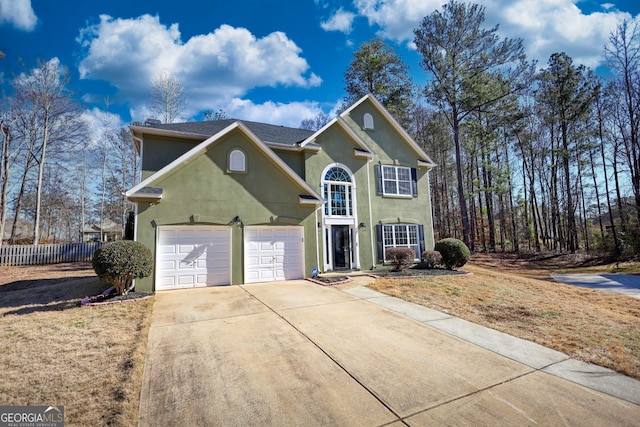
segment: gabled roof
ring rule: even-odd
[[[426,153],[403,128],[380,102],[371,94],[367,94],[344,111],[340,115],[341,118],[347,117],[354,109],[365,102],[370,102],[376,109],[391,125],[418,157],[418,167],[432,168],[436,166],[435,162],[429,157]]]
[[[296,146],[313,134],[313,131],[306,130],[249,121],[232,119],[222,119],[224,120],[162,124],[149,124],[145,126],[131,126],[132,131],[137,135],[146,134],[165,134],[168,132],[172,134],[176,133],[185,136],[200,137],[204,139],[216,134],[236,122],[242,123],[246,127],[262,141],[268,144],[280,144],[292,147]]]
[[[308,184],[298,175],[255,134],[248,128],[244,122],[238,121],[234,121],[196,146],[129,190],[125,194],[125,199],[134,201],[144,197],[148,198],[151,195],[159,195],[158,199],[161,198],[161,189],[156,188],[153,184],[166,175],[207,150],[209,146],[216,143],[218,140],[236,130],[242,133],[294,183],[301,189],[305,204],[309,204],[310,199],[315,200],[315,205],[320,205],[324,202],[321,196]]]
[[[347,124],[342,116],[339,116],[331,120],[320,129],[312,134],[304,141],[299,145],[302,147],[306,147],[307,145],[315,143],[317,137],[323,133],[328,129],[335,126],[339,127],[355,144],[358,151],[368,156],[369,154],[372,158],[375,154],[362,138]]]

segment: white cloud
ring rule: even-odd
[[[344,11],[343,8],[339,8],[330,19],[321,23],[321,27],[326,31],[338,31],[347,34],[351,33],[352,29],[352,24],[355,17],[355,13]]]
[[[4,23],[8,23],[21,30],[28,31],[32,31],[35,27],[38,21],[38,19],[31,5],[31,0],[0,0],[0,24]]]
[[[270,101],[260,104],[256,104],[249,100],[237,98],[233,98],[229,103],[222,107],[228,117],[233,118],[292,127],[297,128],[304,118],[314,117],[322,111],[321,106],[316,102],[309,101],[305,102],[279,103]]]
[[[95,106],[94,108],[86,110],[82,112],[82,117],[88,125],[89,135],[88,140],[91,144],[98,143],[104,139],[105,129],[108,128],[115,133],[120,128],[124,127],[127,123],[117,114],[111,113],[107,113],[103,110]]]
[[[603,4],[601,12],[585,14],[576,6],[574,0],[488,0],[481,3],[485,8],[485,24],[490,27],[499,23],[500,33],[503,37],[522,38],[529,59],[535,59],[544,64],[552,53],[564,51],[571,56],[576,64],[582,64],[592,67],[599,65],[602,60],[603,47],[607,40],[611,31],[624,19],[633,19],[629,13],[619,11],[610,3]],[[379,27],[383,36],[399,42],[405,42],[413,48],[414,30],[420,23],[423,18],[442,6],[447,1],[437,0],[353,0],[358,14],[367,18],[370,25]]]
[[[242,96],[253,88],[282,86],[311,87],[320,85],[322,79],[312,72],[299,47],[282,32],[274,32],[257,39],[248,29],[222,25],[211,33],[195,36],[183,43],[178,24],[164,25],[157,16],[144,15],[134,19],[121,19],[103,15],[98,24],[83,29],[78,39],[86,52],[79,66],[80,78],[106,80],[119,89],[121,97],[129,99],[133,109],[138,111],[148,98],[150,89],[150,80],[162,71],[169,71],[181,80],[188,102],[188,113],[193,114],[233,98]]]

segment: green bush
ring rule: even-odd
[[[385,257],[386,261],[390,263],[393,267],[393,271],[398,271],[402,269],[407,267],[412,264],[415,258],[415,253],[412,249],[404,247],[398,247],[394,248],[387,248],[385,252]]]
[[[151,251],[144,245],[138,242],[127,240],[123,240],[105,244],[94,253],[92,261],[93,268],[99,278],[113,285],[119,295],[123,295],[127,293],[134,279],[146,277],[152,273],[153,267],[153,259]]]
[[[433,269],[437,267],[442,264],[442,256],[439,251],[423,251],[421,255],[421,260],[420,267],[426,269]]]
[[[442,256],[442,262],[447,269],[452,270],[465,265],[470,260],[470,249],[461,241],[454,238],[446,238],[439,241],[435,244],[435,250],[439,252]]]

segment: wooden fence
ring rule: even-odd
[[[95,251],[104,244],[100,242],[92,242],[88,243],[51,244],[39,245],[20,245],[0,246],[0,266],[37,265],[69,262],[90,261]]]

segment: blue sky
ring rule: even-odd
[[[377,35],[383,37],[407,63],[416,82],[423,85],[428,77],[419,67],[420,57],[413,47],[413,31],[422,18],[443,5],[441,0],[245,0],[223,1],[108,0],[0,0],[0,49],[6,56],[0,62],[0,82],[5,88],[12,78],[25,70],[19,59],[32,68],[38,60],[57,59],[70,70],[71,86],[89,119],[99,124],[105,98],[110,97],[111,109],[123,124],[148,117],[149,81],[163,71],[169,71],[181,80],[188,98],[184,120],[201,119],[203,110],[224,110],[229,117],[293,126],[297,126],[303,118],[334,111],[344,95],[344,73],[359,45]],[[545,64],[553,52],[565,51],[577,62],[596,69],[601,65],[603,48],[610,32],[624,19],[640,21],[640,6],[636,0],[601,3],[593,1],[549,0],[478,0],[486,7],[486,25],[499,24],[501,36],[522,38],[529,58]]]

